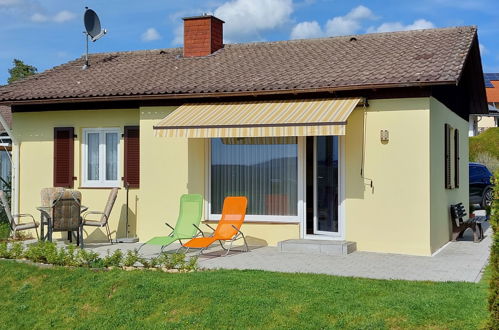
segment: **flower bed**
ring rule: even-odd
[[[31,244],[26,247],[20,242],[9,243],[0,241],[0,258],[22,260],[28,260],[36,263],[75,267],[84,267],[98,269],[103,269],[122,268],[126,270],[141,269],[162,270],[168,272],[186,272],[198,270],[197,261],[197,257],[186,258],[185,254],[181,254],[177,253],[173,254],[162,253],[156,257],[148,259],[141,256],[137,250],[129,251],[125,253],[118,249],[111,254],[109,250],[106,256],[100,257],[98,253],[78,248],[73,245],[57,248],[56,244],[51,242],[39,242]]]

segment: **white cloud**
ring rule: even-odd
[[[384,23],[377,27],[372,27],[368,28],[368,32],[372,33],[377,32],[383,32],[404,31],[413,30],[428,29],[436,27],[432,22],[425,19],[417,19],[411,24],[405,25],[400,22],[390,22]]]
[[[308,22],[302,22],[294,26],[290,35],[291,39],[300,39],[315,38],[322,37],[324,33],[323,33],[322,29],[317,21],[312,21]]]
[[[480,52],[482,56],[488,54],[489,52],[488,48],[483,44],[481,43],[479,44]]]
[[[36,13],[32,15],[30,19],[34,22],[39,23],[47,22],[50,19],[47,16],[40,13]]]
[[[52,16],[47,15],[40,12],[37,12],[31,15],[30,20],[37,23],[51,22],[60,23],[64,23],[68,21],[70,21],[76,18],[75,14],[71,12],[66,10],[63,10],[59,12]]]
[[[224,32],[224,39],[232,41],[240,41],[257,40],[261,39],[260,33],[269,30],[277,28],[290,21],[290,16],[294,9],[292,0],[234,0],[221,4],[214,12],[215,16],[225,21]]]
[[[327,21],[325,31],[328,36],[336,36],[353,34],[359,31],[364,21],[374,19],[375,17],[371,10],[364,6],[360,5],[350,11],[347,15],[335,17]]]
[[[174,46],[175,45],[181,45],[183,44],[184,36],[183,37],[184,32],[183,25],[179,25],[175,30],[174,34],[174,38],[172,42]]]
[[[161,36],[158,31],[154,28],[148,28],[141,36],[141,40],[145,42],[155,41],[156,40],[161,39]]]
[[[63,23],[72,20],[76,18],[76,15],[73,13],[67,10],[64,10],[59,12],[52,18],[54,22],[61,23]]]
[[[375,19],[376,17],[370,9],[361,5],[354,8],[344,16],[338,16],[328,20],[323,28],[321,27],[317,21],[305,22],[298,23],[292,30],[291,35],[291,39],[306,38],[311,38],[325,36],[336,36],[354,34],[358,32],[362,28],[362,24],[366,21]]]

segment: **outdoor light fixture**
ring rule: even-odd
[[[388,142],[389,140],[389,131],[387,130],[380,130],[380,138],[381,142]]]

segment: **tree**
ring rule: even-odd
[[[13,59],[13,64],[14,66],[10,69],[8,71],[10,75],[11,76],[7,79],[9,84],[15,81],[32,75],[36,73],[37,73],[37,68],[33,66],[25,64],[22,60],[17,59]]]

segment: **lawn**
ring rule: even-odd
[[[350,328],[354,329],[393,328],[474,329],[483,325],[487,317],[486,296],[487,283],[483,281],[477,284],[469,283],[446,283],[375,280],[307,274],[291,274],[260,271],[231,271],[227,270],[187,273],[167,273],[148,271],[94,271],[84,268],[43,268],[0,259],[0,328],[79,328],[83,329],[122,328],[240,328]]]

